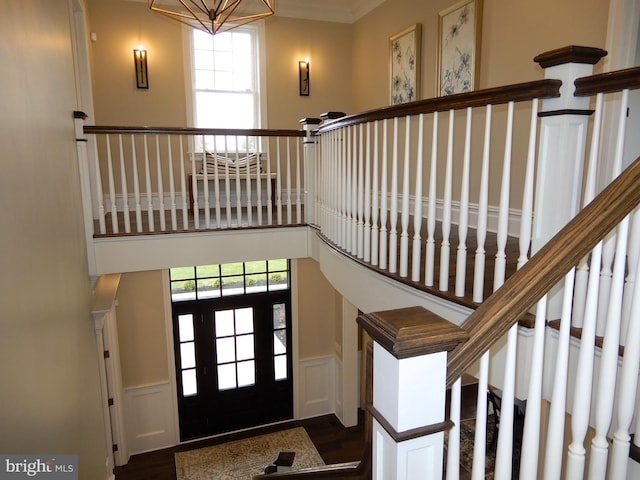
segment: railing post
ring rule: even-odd
[[[315,213],[315,177],[316,155],[316,138],[313,131],[322,121],[318,118],[304,118],[300,120],[306,135],[303,140],[304,174],[304,211],[305,223],[310,224],[316,224]]]
[[[88,141],[83,130],[84,122],[88,115],[81,111],[74,111],[73,113],[75,134],[81,190],[83,209],[85,239],[87,251],[88,270],[90,276],[96,276],[95,256],[93,240],[94,227],[91,190],[91,180],[89,164],[89,157],[87,145]]]
[[[445,408],[447,353],[467,338],[466,331],[419,306],[362,315],[356,320],[374,341],[373,365],[373,404],[368,406],[373,417],[372,476],[373,480],[415,480],[427,478],[437,480],[442,478],[443,462],[444,432],[451,427],[451,422],[445,419]]]
[[[534,59],[545,71],[545,79],[560,79],[563,83],[560,89],[560,97],[544,100],[539,114],[541,118],[539,148],[532,239],[532,254],[536,252],[565,225],[573,218],[580,208],[580,203],[588,120],[593,111],[589,109],[589,98],[574,97],[575,79],[593,74],[594,65],[607,53],[603,50],[589,47],[569,46],[541,54]],[[550,297],[548,308],[548,318],[560,318],[562,296],[555,294]]]

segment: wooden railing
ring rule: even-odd
[[[302,209],[304,202],[302,139],[306,134],[301,130],[162,128],[149,127],[84,126],[83,132],[90,144],[86,154],[89,165],[91,207],[96,236],[158,233],[299,224],[304,222]]]

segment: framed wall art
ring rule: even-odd
[[[394,105],[413,101],[418,99],[420,95],[421,47],[421,24],[414,24],[389,38],[390,85],[390,104]]]
[[[438,22],[438,62],[436,88],[436,96],[442,96],[471,91],[476,89],[479,71],[479,67],[482,14],[482,0],[463,0],[440,12]]]

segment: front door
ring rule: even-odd
[[[181,441],[291,418],[293,410],[291,372],[290,291],[286,289],[178,302],[173,302],[174,336],[176,359],[179,414]]]

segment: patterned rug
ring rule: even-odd
[[[175,459],[177,480],[249,480],[255,475],[262,473],[264,467],[272,463],[279,451],[292,451],[296,453],[292,468],[297,469],[324,465],[323,461],[303,427],[296,428],[235,441],[195,450],[175,453]]]

